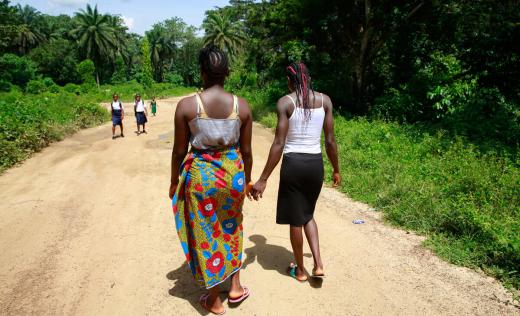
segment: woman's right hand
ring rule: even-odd
[[[252,192],[253,198],[257,201],[263,196],[263,192],[265,191],[267,183],[267,181],[263,180],[258,180],[253,186]]]
[[[333,172],[332,178],[333,182],[333,186],[336,187],[340,185],[342,180],[341,176],[339,172]]]
[[[169,193],[169,198],[172,199],[173,199],[173,198],[175,194],[177,189],[178,183],[172,183],[170,184]]]

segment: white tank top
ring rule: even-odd
[[[297,106],[295,101],[289,94],[288,96],[291,100],[294,106],[294,110],[289,120],[289,126],[284,149],[284,153],[300,153],[317,154],[321,153],[321,136],[324,122],[325,114],[323,103],[323,94],[320,93],[322,100],[321,108],[310,109],[311,115],[308,120],[305,119],[304,110],[303,108]]]

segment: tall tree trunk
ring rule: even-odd
[[[100,85],[99,74],[97,70],[96,73],[96,78],[97,86],[99,89]]]
[[[359,31],[361,34],[361,40],[359,45],[359,49],[355,67],[355,79],[354,77],[356,101],[355,104],[356,111],[360,114],[366,114],[368,111],[368,107],[366,95],[366,71],[370,46],[372,26],[371,28],[372,9],[370,0],[365,0],[365,20]]]

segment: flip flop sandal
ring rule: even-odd
[[[224,311],[220,313],[216,313],[210,310],[207,305],[207,299],[209,298],[209,294],[205,294],[200,297],[199,302],[204,309],[209,312],[215,315],[224,315],[226,312],[225,308]]]
[[[301,283],[303,283],[308,281],[308,279],[302,280],[298,279],[296,276],[296,270],[298,266],[295,264],[293,263],[292,262],[288,268],[288,274],[293,278]]]
[[[325,274],[321,273],[323,274],[315,274],[313,270],[312,276],[311,274],[311,278],[320,279],[321,279],[325,278]]]
[[[228,297],[228,302],[234,304],[240,303],[241,302],[248,298],[250,296],[251,292],[248,288],[244,286],[243,289],[243,293],[240,297],[236,298],[232,298]]]

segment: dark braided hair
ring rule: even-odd
[[[203,48],[199,54],[199,64],[201,68],[201,71],[207,75],[209,79],[214,80],[220,80],[226,77],[229,73],[229,62],[226,54],[216,46],[211,45]]]
[[[311,114],[310,95],[311,91],[313,95],[313,100],[315,100],[315,97],[311,79],[308,69],[304,63],[299,62],[297,63],[293,63],[286,68],[288,78],[293,85],[295,89],[296,95],[296,102],[297,106],[304,109],[304,115],[306,120],[310,119]]]

